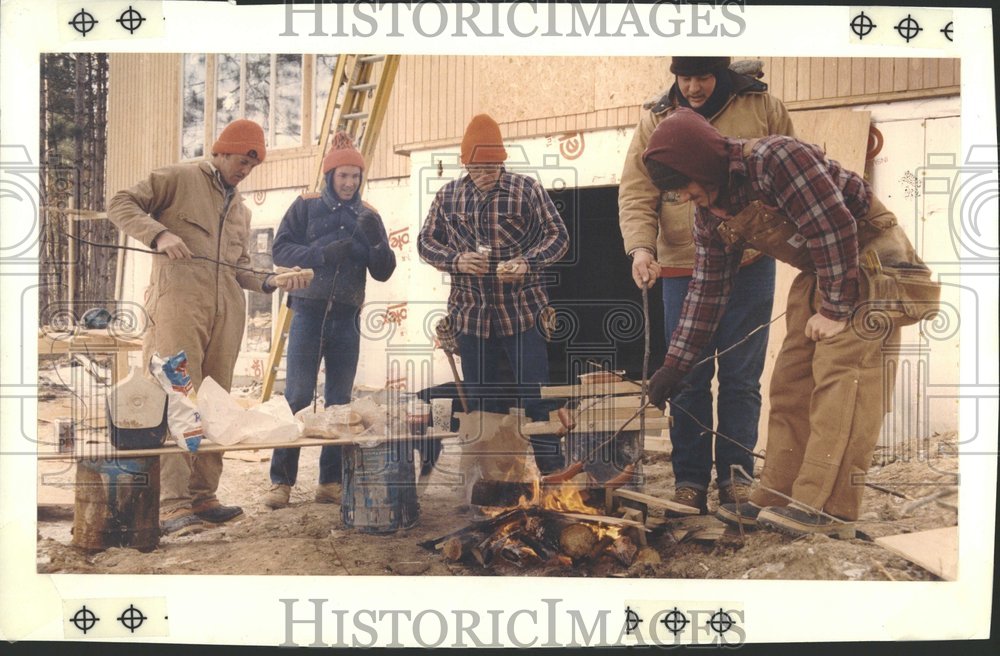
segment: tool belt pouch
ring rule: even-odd
[[[939,310],[941,286],[939,282],[932,279],[932,273],[916,253],[909,239],[898,225],[895,216],[873,195],[870,209],[866,218],[858,222],[859,263],[863,279],[868,284],[868,303],[889,315],[897,326],[910,325],[931,317]]]
[[[899,226],[893,226],[862,248],[860,255],[861,270],[868,287],[868,302],[871,307],[889,315],[897,326],[910,325],[931,317],[940,309],[941,284],[932,279],[932,273],[914,252]]]
[[[804,271],[811,271],[815,270],[804,236],[799,233],[795,224],[778,212],[759,201],[755,200],[736,215],[722,222],[718,227],[718,231],[723,241],[729,246],[749,246]]]

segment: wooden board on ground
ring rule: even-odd
[[[567,512],[558,512],[559,516],[566,519],[572,519],[584,522],[592,522],[601,523],[613,526],[627,527],[631,527],[645,530],[649,530],[643,522],[629,519],[602,515],[595,515],[583,513]]]
[[[706,541],[714,541],[720,538],[725,534],[726,526],[718,519],[710,515],[695,515],[688,517],[668,520],[671,534],[674,540],[679,543],[687,540]]]
[[[697,509],[665,499],[630,490],[622,489],[616,489],[613,493],[615,497],[621,498],[643,503],[650,507],[660,508],[675,513],[687,515],[698,515]]]
[[[952,581],[957,580],[958,557],[958,526],[876,538],[875,543],[911,561],[945,580]]]

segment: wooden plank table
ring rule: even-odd
[[[301,437],[295,440],[277,443],[240,443],[228,446],[216,444],[209,441],[203,441],[196,453],[202,453],[302,447],[310,447],[336,445],[360,445],[390,441],[411,442],[423,439],[437,440],[458,437],[459,433],[429,430],[423,435],[407,435],[388,437],[381,435],[361,435],[335,438]],[[140,449],[124,450],[116,449],[108,442],[84,444],[82,449],[79,445],[73,453],[39,452],[37,456],[38,460],[81,460],[96,456],[111,458],[135,458],[189,453],[174,445],[166,446],[153,449]]]

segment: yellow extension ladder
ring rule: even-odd
[[[333,134],[340,130],[347,132],[353,139],[366,163],[366,171],[370,170],[371,161],[388,104],[399,63],[400,55],[376,55],[355,54],[338,56],[320,132],[319,157],[312,189],[317,192],[321,190],[323,183],[322,161]],[[271,350],[263,374],[262,403],[270,398],[287,338],[293,311],[282,302],[274,328]]]

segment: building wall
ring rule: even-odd
[[[467,120],[480,111],[493,114],[508,139],[558,135],[570,138],[578,132],[634,127],[642,104],[670,85],[669,57],[548,57],[419,55],[402,57],[370,174],[372,180],[410,177],[410,151],[459,143]],[[181,58],[178,54],[114,53],[110,60],[109,134],[108,193],[129,185],[150,169],[175,162],[179,157]],[[794,58],[760,58],[773,94],[785,101],[790,111],[958,94],[958,59]],[[311,182],[319,155],[318,147],[275,150],[243,185],[245,191],[306,187]],[[304,69],[311,71],[311,58]]]
[[[121,189],[132,185],[152,169],[177,162],[180,149],[180,107],[181,57],[175,54],[111,54],[109,65],[107,188],[109,197]]]

